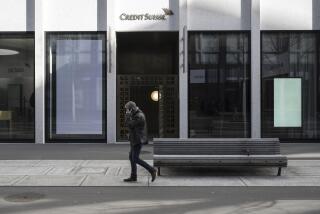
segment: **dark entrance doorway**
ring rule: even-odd
[[[124,123],[124,106],[126,102],[130,100],[135,101],[140,108],[145,112],[148,125],[148,132],[149,138],[160,137],[178,137],[179,133],[179,80],[178,73],[179,67],[178,36],[178,32],[122,32],[117,34],[117,141],[127,141],[127,130]]]

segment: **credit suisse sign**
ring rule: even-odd
[[[122,13],[119,18],[123,21],[134,21],[138,20],[139,21],[156,20],[166,20],[168,16],[174,15],[173,11],[169,9],[166,8],[162,8],[162,9],[164,13],[162,14],[152,14],[148,13],[142,14],[132,14]]]

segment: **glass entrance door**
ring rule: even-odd
[[[179,88],[178,69],[178,33],[174,32],[147,32],[139,33],[134,32],[130,33],[118,33],[117,36],[117,126],[117,141],[127,141],[127,129],[124,123],[124,116],[125,112],[124,107],[125,103],[130,100],[134,101],[145,114],[148,126],[148,135],[150,139],[157,137],[178,137],[179,133],[179,109],[178,92]]]

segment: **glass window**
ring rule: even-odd
[[[34,33],[19,33],[13,34],[0,34],[0,140],[13,140],[34,141],[34,114],[35,110],[34,83]]]
[[[48,100],[47,104],[47,122],[49,139],[104,139],[105,137],[105,76],[105,33],[47,33],[47,63],[48,85],[47,95]]]
[[[262,36],[261,40],[262,44],[262,137],[278,137],[284,139],[315,139],[320,137],[320,121],[319,88],[320,84],[319,73],[319,46],[320,38],[318,32],[291,32],[262,32]],[[282,116],[293,113],[290,119],[298,119],[289,123],[285,121],[279,127],[278,114],[280,114],[279,109],[283,109],[287,113],[281,112]],[[291,80],[291,83],[288,82],[280,87],[279,80],[286,80]],[[301,85],[301,99],[297,96],[299,89],[293,86]],[[298,106],[300,105],[301,109],[301,113],[300,117],[296,117],[299,111]],[[301,118],[300,125],[292,125],[292,122],[298,122]],[[297,90],[294,94],[287,91],[290,87],[292,91]],[[293,112],[289,113],[292,106],[296,107]],[[291,85],[294,77],[297,84]],[[283,97],[284,93],[289,96]],[[278,98],[284,99],[280,102]],[[296,81],[301,80],[300,84]],[[285,103],[285,99],[289,99]],[[280,90],[273,90],[278,88]]]
[[[189,35],[189,136],[192,137],[250,137],[250,72],[249,51],[249,33],[243,32],[190,32]]]

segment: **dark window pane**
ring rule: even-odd
[[[34,34],[1,34],[0,37],[0,140],[34,140],[34,115],[35,109],[34,100],[35,102],[34,93]]]
[[[320,137],[320,130],[319,85],[319,57],[319,46],[320,38],[318,33],[314,32],[263,32],[261,40],[262,44],[262,137],[278,137],[284,139],[315,139]],[[274,82],[276,78],[301,78],[301,85],[302,111],[301,115],[302,121],[301,127],[274,127],[274,115],[275,111],[274,106]]]
[[[81,139],[86,138],[90,139],[106,137],[104,129],[105,125],[105,105],[104,101],[105,83],[105,68],[104,64],[105,56],[105,47],[104,34],[87,33],[83,34],[74,34],[60,33],[58,34],[48,34],[48,72],[50,79],[49,101],[50,139],[60,138]]]
[[[191,32],[189,35],[189,137],[250,137],[250,70],[248,46],[249,34],[240,32],[236,33],[199,32]]]

